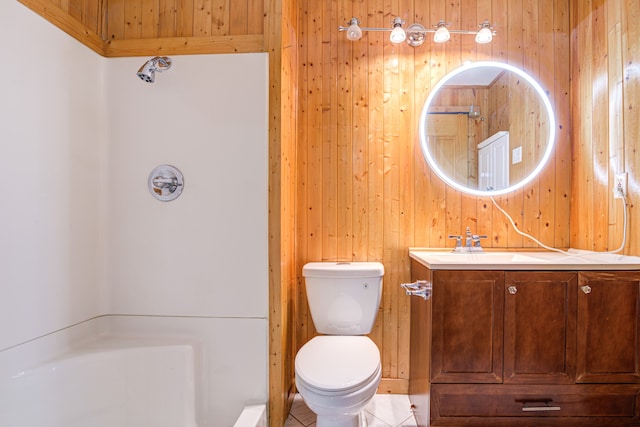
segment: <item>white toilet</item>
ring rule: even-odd
[[[322,335],[314,337],[299,350],[295,359],[295,378],[298,391],[310,409],[317,415],[316,427],[361,427],[367,425],[361,410],[374,398],[381,378],[380,352],[374,342],[365,335],[371,332],[378,312],[382,291],[383,264],[376,262],[331,263],[317,262],[306,264],[303,269],[309,306],[316,330]]]

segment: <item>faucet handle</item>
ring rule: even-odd
[[[449,235],[448,238],[452,239],[456,239],[456,247],[461,247],[462,245],[462,236],[458,235]]]
[[[480,239],[485,239],[489,237],[486,235],[473,235],[472,238],[473,246],[479,248],[481,247],[480,243]]]

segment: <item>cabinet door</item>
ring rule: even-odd
[[[504,273],[500,271],[447,271],[439,270],[433,272],[432,295],[432,363],[431,378],[433,383],[502,383],[503,298],[502,293]]]
[[[575,380],[575,323],[577,276],[576,272],[508,272],[505,276],[505,317],[504,382],[512,384],[572,384]]]
[[[640,272],[585,272],[579,274],[577,344],[577,382],[586,383],[640,383]]]

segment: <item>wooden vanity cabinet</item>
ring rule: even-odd
[[[577,295],[577,364],[576,383],[640,383],[640,272],[580,272]]]
[[[573,384],[575,379],[576,335],[576,298],[577,272],[522,272],[505,272],[505,281],[502,289],[505,301],[504,322],[504,384]]]
[[[437,297],[432,299],[432,342],[431,381],[441,383],[502,383],[503,367],[502,351],[503,339],[503,323],[501,314],[503,310],[502,288],[504,281],[504,273],[493,271],[457,271],[435,270],[432,277],[433,293],[437,293]]]
[[[412,259],[412,279],[432,281],[431,301],[412,298],[410,397],[416,408],[416,418],[420,426],[570,426],[640,426],[640,272],[575,272],[432,270]],[[414,347],[414,341],[431,341]]]

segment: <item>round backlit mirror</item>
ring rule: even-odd
[[[529,182],[539,173],[551,155],[555,138],[555,118],[549,100],[541,86],[528,74],[514,66],[492,61],[484,61],[466,64],[452,71],[436,84],[426,100],[420,117],[419,134],[423,154],[431,169],[447,184],[460,191],[475,195],[500,195],[517,189]]]

